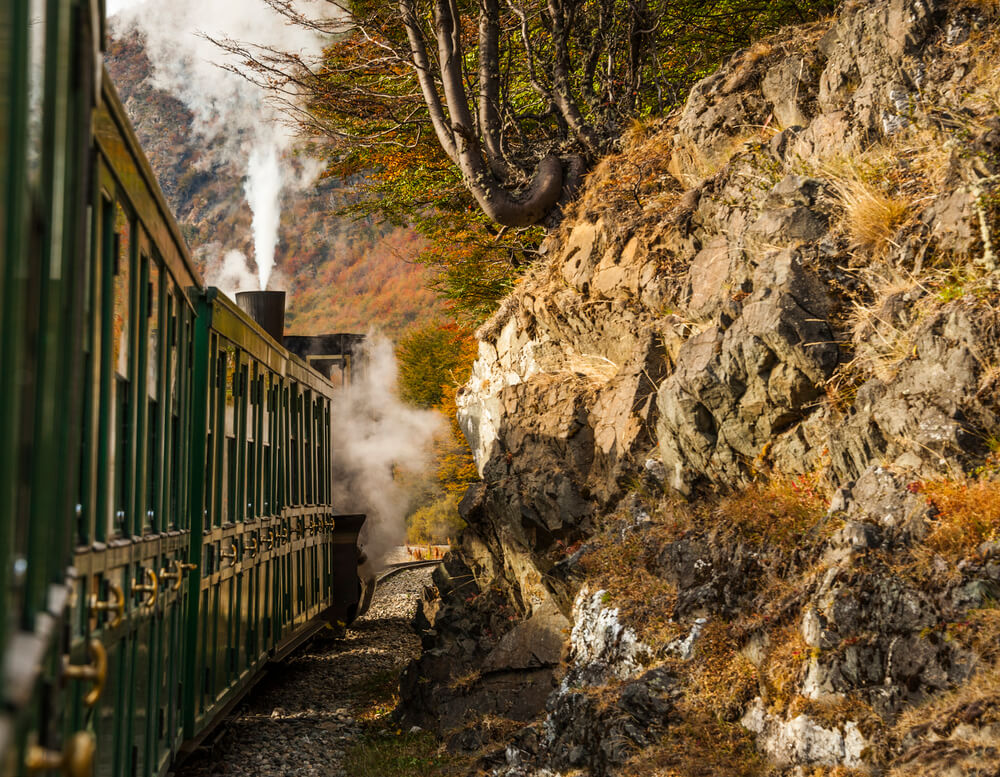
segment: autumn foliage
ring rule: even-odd
[[[476,351],[476,340],[470,330],[453,322],[439,322],[411,330],[397,345],[400,397],[415,405],[440,411],[450,421],[446,432],[435,440],[436,480],[409,519],[409,540],[415,542],[442,541],[454,536],[462,524],[457,512],[457,503],[469,484],[479,478],[467,444],[457,421],[456,395],[468,379]]]

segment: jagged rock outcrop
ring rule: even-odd
[[[990,605],[1000,579],[988,534],[1000,530],[1000,499],[993,500],[1000,432],[1000,300],[994,243],[1000,231],[1000,39],[996,7],[955,0],[845,2],[834,18],[761,42],[697,85],[678,114],[628,139],[624,152],[597,168],[561,233],[546,241],[544,257],[479,333],[479,359],[459,401],[459,416],[484,479],[462,503],[468,526],[458,553],[479,591],[489,591],[525,625],[557,609],[576,633],[597,630],[616,606],[657,622],[632,624],[661,634],[636,667],[614,680],[586,679],[579,648],[545,666],[552,695],[534,701],[539,718],[487,764],[499,775],[616,774],[654,751],[680,775],[697,759],[719,759],[715,774],[801,773],[803,768],[945,773],[950,759],[978,770],[998,747],[993,696],[980,698],[987,715],[961,694],[997,657]],[[405,715],[426,720],[431,704],[452,704],[442,689],[509,638],[480,631],[478,652],[455,653],[457,623],[481,628],[444,585],[440,605],[427,601],[422,626],[428,653],[412,667],[403,695]],[[579,591],[617,573],[627,579],[601,608],[582,606]],[[691,730],[736,736],[721,721],[747,738],[724,753],[699,750]],[[940,697],[933,747],[906,710]],[[939,480],[970,491],[956,496],[923,489]],[[627,569],[593,564],[611,546]],[[659,611],[635,603],[649,592]]]

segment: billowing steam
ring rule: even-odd
[[[204,276],[207,283],[220,289],[231,299],[235,299],[235,293],[239,291],[252,291],[258,288],[258,279],[249,268],[246,256],[236,248],[228,251],[219,259],[209,262],[206,268]]]
[[[132,27],[144,34],[154,86],[178,97],[194,114],[195,130],[206,138],[221,138],[227,159],[245,172],[244,190],[252,215],[253,241],[259,288],[266,289],[273,268],[280,216],[280,197],[283,187],[309,185],[312,181],[281,162],[295,138],[261,88],[226,70],[225,65],[240,66],[211,40],[237,40],[250,44],[297,52],[307,59],[321,54],[323,39],[317,32],[292,25],[260,0],[109,0],[107,7],[115,34],[122,34]],[[297,0],[304,6],[314,5],[317,0]],[[316,171],[316,166],[307,165],[302,169]]]
[[[370,334],[366,341],[364,367],[359,380],[339,391],[333,403],[332,415],[336,422],[334,430],[334,503],[339,513],[367,513],[368,519],[362,532],[361,545],[370,562],[373,571],[377,571],[386,553],[404,540],[408,495],[394,475],[399,469],[416,475],[432,466],[432,440],[444,427],[444,417],[433,411],[417,409],[402,402],[396,392],[397,367],[391,343],[384,337]]]
[[[252,226],[254,237],[254,249],[257,262],[261,289],[265,289],[274,264],[274,249],[277,243],[280,217],[280,200],[281,176],[276,148],[272,145],[267,147],[255,147],[250,154],[247,169],[247,177],[244,188],[248,203],[253,215]]]

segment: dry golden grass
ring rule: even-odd
[[[881,739],[885,725],[883,720],[868,703],[854,695],[845,694],[816,700],[797,695],[791,699],[786,713],[788,718],[793,718],[799,715],[807,715],[819,725],[828,729],[840,728],[848,721],[854,721],[869,741]]]
[[[481,678],[481,672],[476,669],[461,676],[453,678],[449,682],[448,687],[453,690],[463,693],[471,689]]]
[[[693,660],[685,667],[688,673],[686,696],[691,708],[722,720],[731,721],[736,719],[749,701],[755,696],[758,688],[757,668],[739,651],[739,643],[734,640],[727,623],[715,619],[706,624],[696,644]]]
[[[727,165],[747,143],[773,134],[773,130],[768,131],[757,128],[747,128],[741,132],[724,139],[712,149],[705,149],[686,138],[675,142],[671,151],[668,168],[671,175],[686,189],[696,188],[714,176]]]
[[[659,524],[646,533],[631,532],[622,537],[621,524],[615,521],[611,526],[591,541],[589,550],[581,560],[591,586],[607,591],[608,606],[618,606],[624,622],[634,628],[640,639],[655,649],[663,646],[686,633],[686,628],[672,621],[676,598],[676,587],[648,570],[649,554],[676,536],[673,526]]]
[[[766,544],[772,549],[797,549],[807,537],[817,538],[828,535],[834,524],[825,520],[827,501],[819,489],[816,477],[801,476],[796,478],[775,477],[766,483],[754,483],[735,493],[722,498],[712,512],[710,520],[736,534],[740,539],[752,542]]]
[[[983,479],[964,478],[957,480],[933,481],[922,484],[923,492],[936,509],[937,513],[925,542],[926,547],[949,561],[957,561],[974,553],[979,545],[985,541],[1000,539],[1000,481]]]
[[[883,191],[860,175],[854,173],[833,178],[832,182],[843,206],[843,224],[849,236],[861,249],[877,254],[883,253],[889,246],[892,239],[913,214],[913,201],[907,197]]]
[[[857,380],[862,382],[872,376],[888,383],[895,378],[901,365],[911,357],[917,330],[916,324],[934,307],[930,289],[920,277],[902,268],[884,265],[862,271],[861,275],[872,294],[872,299],[864,302],[855,299],[846,323],[851,329],[851,342],[854,352],[851,362],[840,369],[832,381],[843,381],[845,375],[855,375]]]
[[[975,110],[985,113],[1000,113],[1000,69],[996,66],[1000,55],[1000,36],[997,32],[995,22],[982,32],[974,31],[966,44],[976,53],[972,60],[972,69],[966,80],[974,88],[967,100]],[[993,17],[1000,16],[1000,0],[982,0],[979,5]]]
[[[990,15],[1000,13],[1000,0],[965,0],[965,5],[972,7],[986,14]]]
[[[798,694],[798,683],[811,649],[805,644],[797,623],[774,630],[771,635],[771,644],[762,667],[760,677],[760,690],[763,701],[773,713],[783,714],[791,702]]]
[[[948,623],[944,629],[944,638],[976,654],[980,663],[989,663],[1000,660],[1000,607],[995,602],[988,606],[972,610],[966,613],[964,620]]]
[[[622,777],[762,777],[770,772],[765,759],[756,751],[753,735],[737,723],[727,723],[713,716],[684,710],[681,723],[672,725],[660,743],[642,751],[632,758],[621,772]]]
[[[948,693],[937,695],[924,704],[910,709],[902,714],[889,732],[891,740],[898,745],[908,737],[926,743],[931,735],[937,741],[947,738],[948,747],[941,765],[948,766],[947,774],[990,774],[996,766],[975,733],[978,728],[1000,722],[1000,665],[995,661],[984,666],[960,687]],[[929,773],[928,761],[912,753],[905,753],[889,766],[888,777],[913,777]],[[933,763],[935,753],[931,752],[929,761]]]
[[[595,221],[603,215],[610,215],[621,222],[624,213],[639,211],[655,197],[658,211],[669,210],[673,201],[679,198],[680,191],[667,172],[674,130],[671,122],[656,121],[650,122],[635,121],[622,138],[622,152],[604,157],[587,177],[579,199],[572,207],[575,218],[567,218],[564,223],[579,220]]]

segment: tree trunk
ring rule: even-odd
[[[557,156],[549,155],[540,161],[533,179],[525,194],[516,198],[501,184],[484,161],[483,149],[477,133],[463,79],[461,42],[457,23],[458,15],[454,0],[434,0],[434,31],[438,46],[441,81],[450,124],[445,117],[438,92],[429,68],[425,42],[411,0],[400,0],[414,64],[436,135],[450,157],[452,148],[466,185],[480,207],[497,224],[516,227],[528,226],[541,222],[558,202],[563,188],[562,164]],[[484,134],[497,133],[489,141],[499,151],[499,115],[492,120],[487,109],[484,124]],[[499,26],[487,23],[480,26],[489,38],[487,47],[498,51]],[[491,101],[488,85],[486,99],[495,113],[496,103]]]

